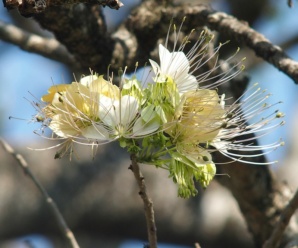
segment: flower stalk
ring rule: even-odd
[[[139,190],[139,194],[143,201],[144,208],[146,220],[147,230],[149,245],[150,248],[157,248],[157,230],[155,222],[155,218],[154,214],[153,203],[148,194],[147,189],[145,183],[145,179],[142,174],[139,167],[137,160],[137,158],[135,154],[131,154],[131,166],[128,168],[131,169],[138,184]]]

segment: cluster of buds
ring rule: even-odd
[[[48,94],[41,97],[44,104],[40,109],[39,115],[45,126],[52,130],[54,138],[64,140],[58,145],[62,146],[55,156],[59,158],[72,150],[73,144],[87,144],[93,147],[113,141],[118,140],[121,147],[127,148],[129,152],[136,155],[140,163],[152,164],[169,171],[169,175],[178,186],[178,195],[182,197],[196,196],[195,180],[205,189],[216,174],[216,167],[212,158],[212,153],[218,151],[232,160],[247,162],[246,157],[253,156],[259,156],[282,145],[281,141],[265,146],[257,146],[254,141],[260,136],[266,134],[275,127],[282,125],[283,121],[273,122],[284,115],[275,110],[272,115],[264,118],[262,113],[273,106],[265,103],[269,95],[255,86],[229,106],[225,102],[225,94],[219,94],[217,86],[228,81],[242,70],[241,62],[236,65],[239,69],[231,68],[227,72],[211,76],[219,67],[216,62],[211,70],[199,75],[195,73],[205,65],[212,57],[216,58],[219,47],[210,54],[209,44],[213,37],[207,32],[202,32],[198,40],[187,53],[182,52],[189,43],[188,38],[184,39],[181,46],[175,51],[177,40],[174,45],[174,51],[170,52],[166,46],[159,44],[159,53],[160,63],[150,60],[152,78],[144,82],[138,80],[136,76],[127,77],[124,73],[121,77],[119,86],[114,85],[111,78],[106,79],[101,75],[93,74],[83,77],[80,81],[69,84],[54,85],[48,90]],[[179,33],[174,26],[174,34],[178,37]],[[250,151],[258,151],[251,155]],[[256,136],[249,135],[257,132]],[[206,84],[207,80],[213,84]]]

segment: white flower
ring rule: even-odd
[[[218,53],[223,44],[221,44],[215,48],[211,45],[214,36],[206,30],[203,30],[196,41],[192,43],[190,37],[196,32],[193,29],[190,34],[184,38],[181,45],[177,46],[181,36],[180,32],[183,22],[182,23],[177,33],[175,24],[173,33],[174,39],[174,48],[171,53],[167,48],[167,44],[170,37],[170,32],[168,32],[165,46],[159,44],[159,51],[160,65],[153,60],[149,60],[155,74],[154,82],[163,82],[172,81],[175,83],[180,94],[187,92],[187,91],[205,88],[206,89],[212,89],[228,81],[238,75],[244,67],[242,65],[240,70],[238,69],[242,63],[243,60],[233,64],[232,66],[225,66],[234,56],[240,50],[238,49],[234,55],[224,61],[225,62],[218,63]],[[183,52],[186,46],[189,48],[187,53]],[[221,70],[222,67],[226,67],[225,70]],[[218,73],[219,68],[222,72]]]
[[[271,144],[261,146],[257,144],[257,139],[270,133],[276,128],[283,125],[285,121],[278,121],[284,115],[278,111],[274,111],[270,116],[264,116],[264,112],[273,107],[273,105],[267,104],[266,101],[270,95],[259,88],[255,90],[246,92],[247,97],[244,95],[230,106],[225,104],[224,95],[220,97],[216,90],[201,89],[184,93],[181,97],[180,103],[176,108],[174,114],[167,124],[167,128],[163,131],[171,137],[171,142],[178,148],[179,152],[191,160],[191,158],[200,159],[203,155],[207,158],[202,151],[205,150],[209,153],[218,151],[230,159],[253,164],[270,164],[277,161],[269,162],[249,159],[247,158],[259,157],[270,152],[283,145],[283,142],[277,141]],[[212,160],[209,157],[206,161]]]
[[[159,47],[160,67],[154,60],[149,60],[156,76],[155,81],[160,82],[165,82],[168,80],[172,80],[175,82],[180,93],[183,93],[189,90],[194,90],[198,88],[198,84],[195,76],[194,76],[189,73],[190,69],[189,61],[186,56],[183,52],[170,52],[160,43]]]
[[[155,116],[153,112],[151,114],[151,119],[146,120],[139,114],[140,108],[137,99],[132,96],[126,95],[120,97],[120,100],[101,96],[99,100],[99,108],[98,116],[100,120],[99,122],[93,122],[92,126],[88,126],[82,130],[82,135],[87,138],[98,140],[114,140],[122,137],[125,138],[139,137],[144,136],[153,132],[157,130],[160,126],[157,121],[150,122]]]
[[[129,139],[145,137],[158,130],[161,125],[161,120],[154,108],[145,107],[141,105],[143,96],[135,79],[133,83],[129,79],[122,89],[105,80],[103,76],[91,75],[82,78],[79,83],[66,84],[53,86],[48,90],[48,94],[43,96],[42,99],[47,104],[41,111],[48,124],[47,125],[59,139],[68,139],[70,144],[71,142],[94,145],[107,143],[119,139]],[[63,145],[63,149],[67,149],[73,146],[69,145]],[[61,150],[58,154],[65,154],[66,150]]]
[[[186,92],[182,96],[179,104],[175,111],[175,115],[173,119],[169,124],[169,128],[164,131],[174,138],[173,139],[174,142],[179,142],[197,144],[207,142],[214,139],[217,136],[224,121],[225,110],[223,108],[219,98],[218,93],[214,90],[201,89]]]

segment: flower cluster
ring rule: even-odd
[[[217,63],[217,53],[219,47],[210,55],[208,48],[213,37],[204,31],[187,54],[183,52],[184,47],[189,43],[188,38],[184,40],[178,50],[171,52],[163,45],[159,44],[159,52],[160,64],[150,59],[153,75],[152,80],[145,84],[141,82],[134,76],[130,77],[122,76],[119,86],[114,85],[111,79],[107,80],[101,75],[94,74],[84,77],[78,82],[52,86],[42,98],[45,106],[40,109],[40,116],[47,127],[51,129],[55,137],[64,140],[61,144],[62,148],[55,156],[60,157],[72,149],[72,143],[96,145],[118,140],[121,146],[127,148],[129,152],[136,154],[140,163],[152,164],[158,167],[167,169],[174,182],[178,184],[178,195],[182,197],[188,197],[197,193],[194,181],[199,182],[203,188],[207,186],[216,174],[216,168],[212,158],[212,153],[217,150],[232,160],[238,160],[250,163],[246,158],[263,154],[263,149],[272,150],[281,145],[280,141],[263,147],[257,145],[255,141],[258,136],[264,135],[284,122],[276,123],[272,121],[284,116],[277,111],[265,118],[262,117],[263,112],[273,106],[265,103],[269,95],[255,86],[251,89],[251,93],[242,96],[230,105],[226,104],[225,95],[218,92],[217,86],[229,80],[241,71],[233,68],[225,72],[217,73],[220,67]],[[215,57],[215,64],[212,69],[201,74],[196,73]],[[250,119],[261,118],[248,125]],[[253,136],[256,133],[260,135]]]

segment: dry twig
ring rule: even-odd
[[[150,248],[157,248],[157,240],[156,229],[154,213],[153,204],[152,200],[148,196],[144,178],[141,172],[138,164],[137,159],[135,154],[131,154],[131,166],[128,168],[133,171],[135,178],[136,179],[140,190],[139,193],[143,201],[144,207],[147,226],[149,245]]]
[[[60,228],[63,234],[67,240],[71,248],[79,248],[79,246],[72,232],[66,223],[56,204],[53,199],[49,196],[47,192],[38,180],[33,174],[30,169],[26,161],[22,155],[15,152],[13,149],[4,139],[0,138],[0,141],[4,149],[14,157],[18,164],[23,170],[25,174],[29,177],[41,193],[43,196],[46,202],[53,213]]]

